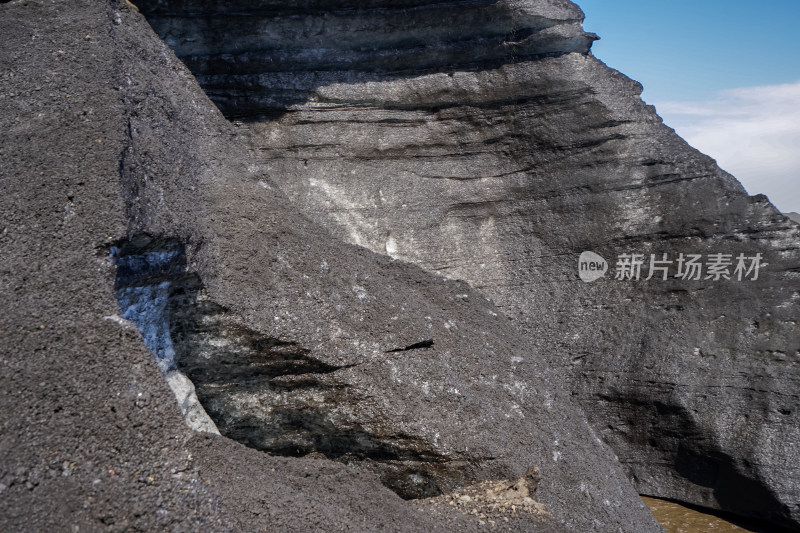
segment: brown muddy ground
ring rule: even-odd
[[[713,511],[690,507],[675,502],[642,496],[642,498],[667,533],[739,533],[743,532],[764,533],[778,533],[783,530],[728,515],[722,515]]]

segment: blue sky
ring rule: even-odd
[[[800,0],[593,0],[576,0],[586,14],[584,28],[602,37],[592,46],[595,56],[644,85],[643,100],[654,105],[665,121],[694,146],[716,159],[722,168],[735,175],[751,194],[764,193],[782,211],[800,211],[800,49]]]

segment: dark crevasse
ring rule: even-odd
[[[271,337],[242,324],[233,313],[209,299],[199,283],[184,285],[180,296],[173,295],[171,302],[183,302],[170,308],[170,333],[174,345],[177,368],[192,380],[196,387],[199,399],[223,435],[256,449],[283,456],[309,456],[358,465],[374,472],[388,488],[407,499],[435,496],[475,481],[479,458],[441,452],[423,438],[405,434],[387,425],[377,412],[361,407],[370,403],[369,399],[361,397],[349,384],[347,373],[352,366],[330,364],[308,349],[293,341]]]

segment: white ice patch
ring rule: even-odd
[[[395,240],[393,236],[389,234],[386,240],[385,246],[385,250],[387,255],[394,256],[397,252],[397,245]]]
[[[158,365],[162,372],[166,372],[175,368],[174,358],[175,354],[166,314],[170,282],[164,281],[157,285],[128,287],[117,290],[117,298],[120,304],[123,318],[128,320],[137,326],[145,343],[154,355]]]
[[[126,328],[135,328],[136,326],[130,321],[123,318],[118,315],[114,314],[115,315],[104,316],[103,319],[112,321]]]
[[[177,370],[173,370],[165,373],[165,378],[176,398],[184,418],[185,423],[195,431],[211,433],[219,435],[219,431],[215,424],[208,415],[200,403],[197,397],[194,385],[183,373]]]
[[[103,317],[127,327],[133,325],[137,327],[146,345],[154,355],[158,366],[174,394],[177,400],[186,425],[197,431],[219,434],[219,431],[198,400],[193,383],[181,372],[177,370],[175,362],[175,352],[169,328],[169,318],[168,307],[171,282],[163,279],[164,274],[180,270],[179,263],[182,253],[180,249],[147,252],[142,254],[119,256],[119,250],[115,248],[112,252],[112,258],[117,265],[117,278],[118,288],[116,294],[122,316],[114,315]],[[152,276],[163,281],[158,282],[152,281]]]

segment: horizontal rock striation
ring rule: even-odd
[[[588,52],[593,35],[582,32],[580,10],[569,2],[533,0],[524,2],[309,4],[300,12],[278,2],[226,9],[197,2],[155,2],[142,5],[152,24],[193,71],[207,92],[230,118],[247,120],[258,164],[306,214],[344,239],[471,285],[490,296],[567,379],[600,436],[613,447],[640,492],[754,516],[800,528],[800,475],[798,471],[800,351],[800,231],[761,196],[749,197],[737,181],[680,139],[640,97],[640,85],[604,65]],[[730,254],[729,279],[676,279],[679,256],[700,255],[705,264],[715,254]],[[598,253],[610,263],[606,278],[587,285],[578,278],[578,259],[583,250]],[[646,258],[640,281],[613,280],[618,257],[634,253]],[[762,257],[759,279],[735,279],[735,257]],[[647,278],[651,258],[662,259],[670,259],[668,279]]]
[[[315,88],[339,82],[381,80],[387,77],[411,77],[448,70],[478,70],[506,63],[510,55],[520,59],[563,55],[572,52],[587,53],[594,36],[580,29],[580,12],[567,4],[544,11],[531,9],[525,2],[506,2],[463,0],[452,2],[310,2],[306,3],[254,2],[158,2],[149,0],[137,3],[155,29],[196,76],[214,102],[231,118],[253,120],[282,113],[289,105],[314,99]]]

